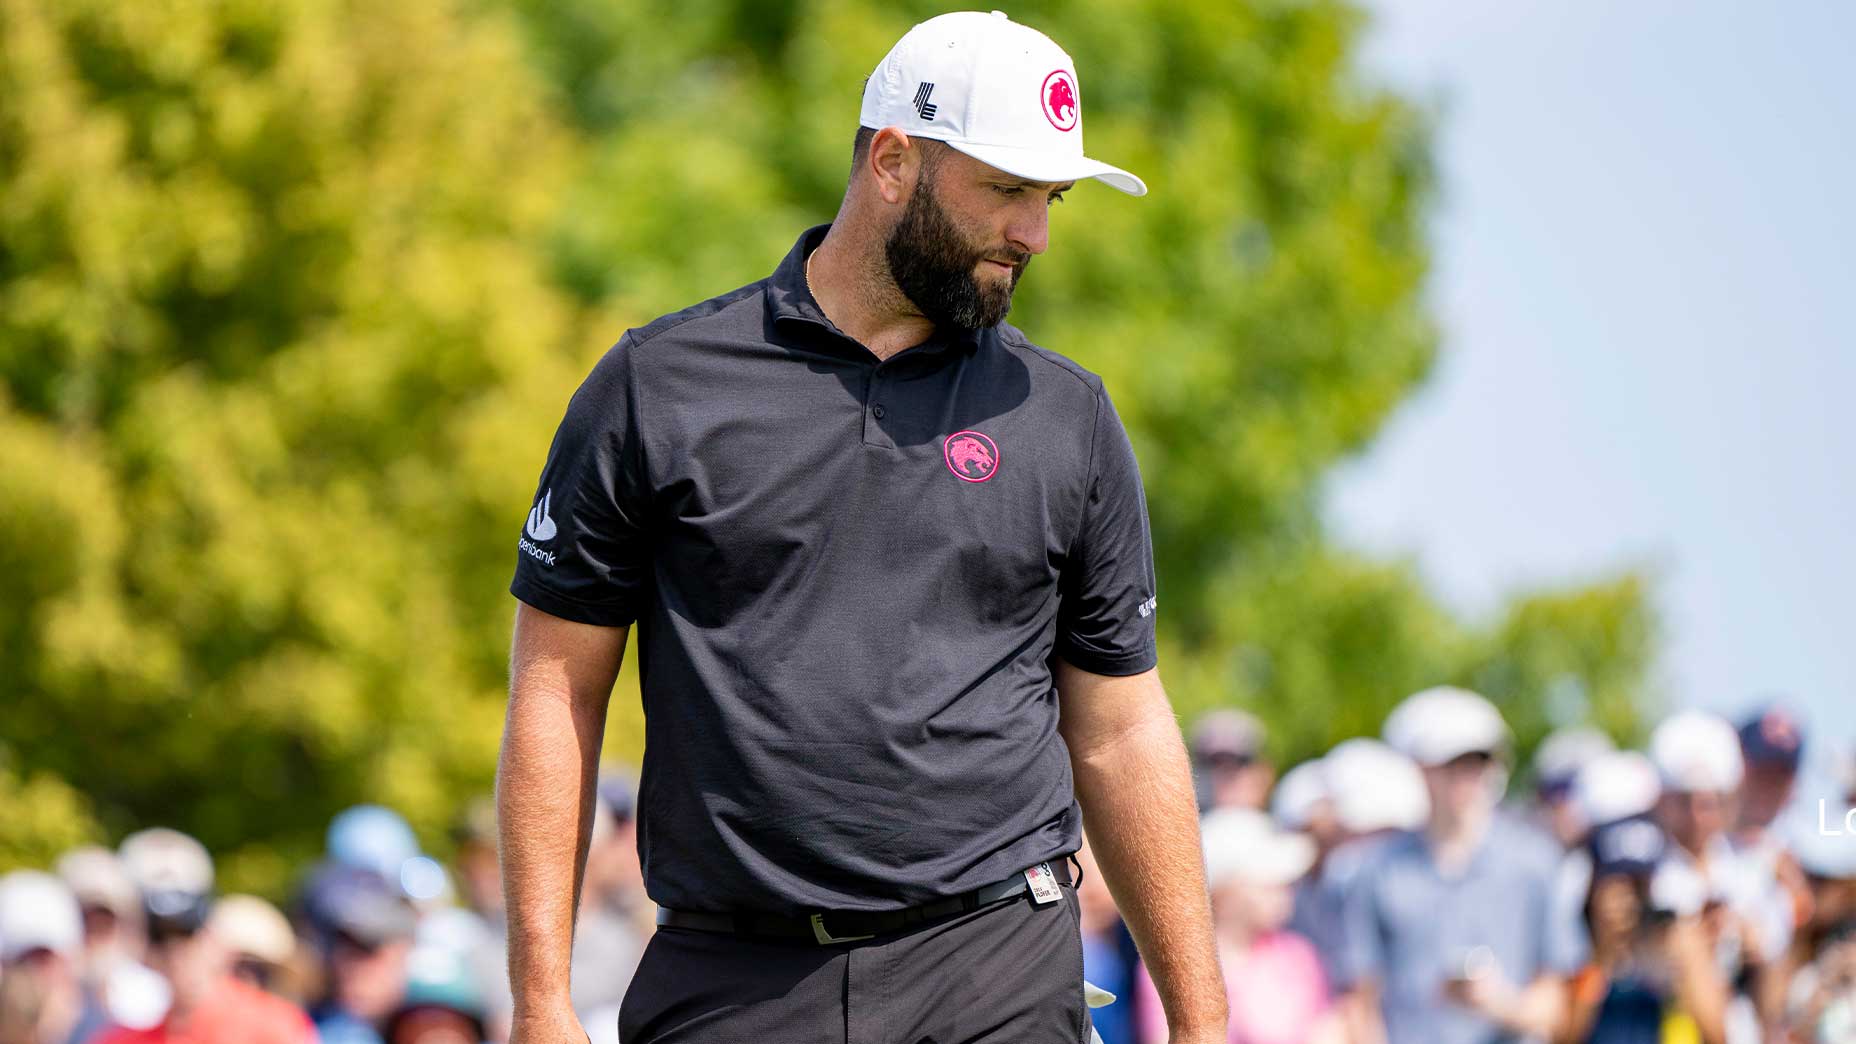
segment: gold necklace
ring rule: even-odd
[[[816,303],[818,303],[818,297],[813,287],[810,277],[810,268],[814,254],[808,254],[803,269],[804,276],[808,291],[811,295]],[[822,303],[819,307],[822,309]]]

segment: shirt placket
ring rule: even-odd
[[[894,406],[889,400],[895,388],[892,373],[885,360],[867,369],[865,377],[865,391],[862,404],[863,418],[863,441],[865,445],[894,449],[896,445],[882,423]]]

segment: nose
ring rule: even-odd
[[[1034,255],[1044,253],[1048,246],[1049,204],[1041,194],[1026,192],[1024,204],[1013,208],[1006,232],[1007,241],[1016,249]]]

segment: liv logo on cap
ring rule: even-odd
[[[1132,173],[1084,155],[1080,81],[1072,58],[1040,31],[1011,21],[1003,13],[955,12],[917,24],[883,58],[865,84],[859,123],[874,130],[896,126],[912,136],[938,140],[1002,172],[1033,181],[1053,184],[1093,178],[1132,195],[1145,195],[1147,186]]]
[[[1051,72],[1045,79],[1041,93],[1043,109],[1046,116],[1058,130],[1068,132],[1076,127],[1080,114],[1074,80],[1067,70],[1059,69]]]

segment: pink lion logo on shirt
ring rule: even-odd
[[[999,458],[997,447],[990,438],[976,431],[962,431],[951,434],[944,442],[944,459],[949,469],[959,478],[968,482],[984,482],[996,474]]]

